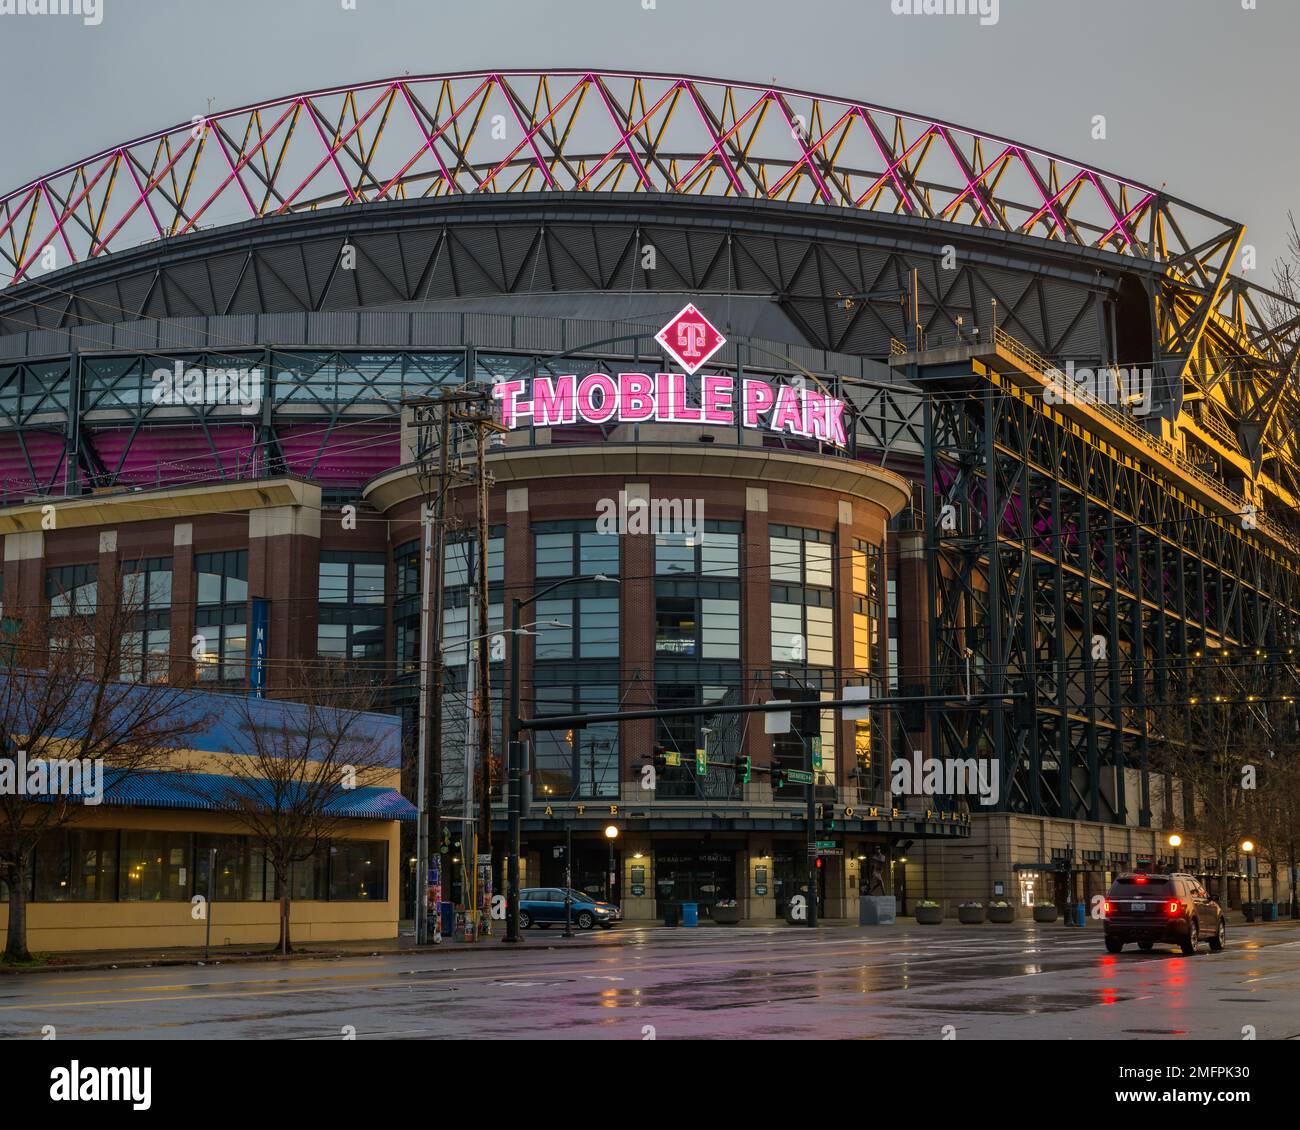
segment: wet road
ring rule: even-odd
[[[1172,948],[1107,955],[1096,927],[1079,932],[1058,927],[821,929],[815,935],[793,928],[630,929],[573,943],[532,930],[518,949],[491,939],[472,947],[448,943],[430,954],[0,977],[0,1038],[38,1038],[49,1024],[60,1039],[338,1039],[355,1031],[356,1038],[825,1038],[1008,1039],[1242,1039],[1244,1026],[1252,1026],[1258,1039],[1300,1039],[1300,927],[1285,925],[1235,931],[1225,952],[1184,957]]]

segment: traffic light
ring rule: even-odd
[[[649,761],[653,764],[656,773],[664,772],[668,766],[668,761],[666,748],[660,744],[655,744],[652,753],[643,755],[643,759]]]
[[[784,788],[788,780],[787,771],[775,765],[769,767],[771,786],[774,791],[779,790]]]
[[[752,771],[751,759],[747,756],[736,756],[733,761],[733,785],[738,788],[747,783],[750,779]]]

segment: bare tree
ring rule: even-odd
[[[117,592],[115,577],[102,600],[96,600],[97,582],[54,596],[49,607],[8,623],[14,629],[0,648],[0,877],[7,883],[9,912],[4,959],[13,962],[31,961],[27,943],[27,878],[37,843],[63,829],[86,806],[102,802],[104,792],[131,774],[163,768],[182,769],[176,753],[204,722],[188,693],[159,681],[159,669],[142,650],[137,606]]]
[[[226,777],[221,803],[259,844],[274,876],[280,923],[277,949],[284,954],[291,952],[290,928],[291,876],[294,865],[308,861],[339,832],[346,818],[338,815],[340,803],[355,789],[379,783],[398,769],[398,751],[364,724],[364,716],[380,693],[373,686],[330,684],[329,668],[315,672],[315,686],[302,679],[285,691],[292,703],[242,697],[231,701],[234,727],[242,733],[240,747],[222,758],[221,771]]]
[[[1223,884],[1229,859],[1234,856],[1243,839],[1260,837],[1260,796],[1267,783],[1266,771],[1275,737],[1266,704],[1246,685],[1249,680],[1230,661],[1208,656],[1188,674],[1187,704],[1174,703],[1152,708],[1156,737],[1151,750],[1151,768],[1169,775],[1181,788],[1181,812],[1175,815],[1175,830],[1192,834],[1202,850],[1213,849]]]

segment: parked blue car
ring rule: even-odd
[[[561,888],[531,888],[520,891],[519,927],[526,928],[535,925],[544,929],[555,923],[565,923],[565,891]],[[578,891],[570,889],[572,923],[581,929],[589,930],[598,925],[607,929],[622,918],[621,909]]]

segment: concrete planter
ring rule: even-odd
[[[922,924],[936,925],[941,924],[943,916],[942,907],[938,906],[929,907],[917,905],[914,912],[917,923]]]
[[[1055,906],[1039,906],[1035,905],[1033,913],[1035,923],[1054,923],[1057,919],[1057,910]]]
[[[711,914],[712,920],[719,925],[737,925],[740,921],[740,907],[729,907],[713,906]]]
[[[958,911],[959,922],[966,925],[983,924],[985,916],[983,906],[980,904],[960,905]]]
[[[987,919],[990,923],[1005,924],[1015,923],[1016,910],[1013,905],[987,907]]]

